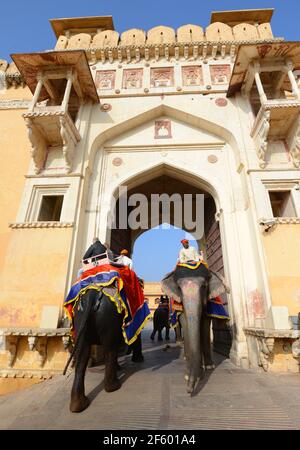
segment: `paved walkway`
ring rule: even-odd
[[[69,398],[73,375],[66,377],[60,376],[15,393],[0,397],[0,429],[104,429],[108,430],[145,429],[149,430],[186,429],[194,430],[203,429],[300,429],[300,376],[296,374],[269,374],[237,368],[231,362],[216,355],[218,365],[214,371],[208,374],[199,387],[199,392],[193,397],[187,395],[183,376],[185,364],[183,360],[181,347],[173,342],[173,331],[171,335],[170,348],[166,349],[166,343],[152,343],[149,338],[151,322],[143,334],[145,363],[139,364],[132,363],[129,356],[120,358],[122,369],[120,373],[123,382],[122,389],[112,393],[106,393],[103,389],[103,366],[89,368],[86,377],[86,392],[91,400],[90,408],[79,414],[69,413]]]

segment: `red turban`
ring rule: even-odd
[[[182,245],[184,243],[189,243],[189,240],[185,239],[181,240]]]

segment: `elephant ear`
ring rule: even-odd
[[[219,273],[210,270],[210,276],[208,284],[208,298],[211,299],[216,298],[216,297],[221,295],[224,293],[230,293],[230,289],[225,280],[223,276]]]
[[[165,276],[161,282],[161,288],[164,293],[170,297],[172,297],[176,302],[180,303],[182,302],[181,295],[181,291],[174,279],[174,271]]]

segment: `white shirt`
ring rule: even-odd
[[[195,248],[191,246],[187,247],[189,248],[182,248],[179,253],[179,262],[181,263],[185,263],[188,261],[198,261],[200,260],[200,256]]]
[[[125,255],[121,255],[117,258],[116,262],[125,266],[128,266],[131,270],[132,268],[132,260],[128,257]]]

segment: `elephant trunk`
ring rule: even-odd
[[[200,339],[200,322],[202,311],[201,291],[202,279],[194,277],[196,278],[187,278],[178,280],[178,283],[181,289],[183,295],[183,299],[185,319],[184,340],[185,350],[187,361],[188,376],[189,378],[187,392],[192,393],[195,385],[201,374],[202,366],[202,355]]]

